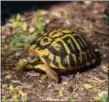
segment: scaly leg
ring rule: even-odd
[[[48,66],[44,64],[40,64],[33,67],[36,69],[39,69],[44,71],[45,73],[46,71],[46,74],[57,82],[58,82],[58,77],[56,72]]]

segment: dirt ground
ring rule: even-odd
[[[32,101],[30,100],[39,101],[43,101],[47,100],[52,101],[64,101],[68,100],[73,102],[74,100],[77,101],[93,101],[95,96],[97,96],[100,92],[104,91],[108,92],[108,70],[105,69],[108,68],[108,45],[109,47],[108,40],[108,24],[103,20],[103,16],[105,8],[107,8],[107,3],[109,2],[88,2],[90,3],[84,2],[59,2],[57,5],[57,3],[53,5],[49,6],[49,8],[41,9],[40,13],[43,18],[43,23],[45,27],[45,32],[55,28],[64,28],[73,29],[79,32],[85,36],[87,40],[91,42],[92,45],[96,47],[96,51],[97,50],[100,52],[101,58],[101,63],[94,68],[90,70],[84,71],[80,73],[70,74],[64,75],[60,75],[62,79],[60,83],[55,82],[49,78],[44,78],[43,74],[34,70],[28,70],[21,72],[23,73],[18,73],[16,66],[18,62],[18,60],[24,55],[17,55],[20,53],[18,49],[17,52],[11,53],[8,55],[6,54],[10,52],[6,49],[8,45],[5,40],[3,41],[4,43],[2,46],[2,74],[1,72],[2,78],[2,99],[11,100],[13,93],[8,90],[13,88],[9,86],[18,87],[18,91],[22,97],[27,95],[27,100]],[[21,15],[25,17],[27,22],[30,23],[32,22],[32,15],[38,10],[34,9],[31,11],[26,11],[22,14]],[[6,38],[3,36],[7,35],[7,31],[2,31],[2,40]],[[9,24],[8,19],[4,25],[5,26],[9,26]],[[20,91],[20,87],[21,89],[23,91]],[[16,57],[12,56],[16,55]],[[21,100],[20,97],[19,100]],[[9,32],[9,27],[8,30]]]

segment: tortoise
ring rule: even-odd
[[[38,57],[39,58],[41,63],[39,63],[38,65],[37,60],[32,61],[35,63],[32,67],[36,69],[39,69],[45,72],[46,72],[47,75],[56,81],[58,81],[58,78],[56,70],[59,71],[71,71],[77,68],[79,68],[91,65],[91,64],[95,63],[97,58],[95,53],[94,50],[86,39],[80,34],[79,33],[72,30],[66,29],[55,29],[53,30],[48,32],[38,38],[30,44],[29,51],[29,55],[33,55],[32,54]],[[30,59],[29,61],[28,58],[27,59],[23,59],[19,60],[18,64],[18,68],[21,69],[29,63],[30,64],[32,63]]]

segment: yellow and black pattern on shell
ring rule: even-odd
[[[36,44],[35,42],[37,48],[35,48],[41,50],[48,49],[49,53],[47,56],[46,54],[42,57],[45,59],[49,66],[56,68],[64,69],[68,69],[68,68],[70,69],[75,67],[79,67],[89,65],[95,62],[96,57],[93,50],[90,50],[89,45],[85,38],[79,34],[76,33],[76,32],[66,29],[56,29],[58,30],[54,30],[47,33],[43,36],[37,40]]]

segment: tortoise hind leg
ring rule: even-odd
[[[58,82],[58,77],[56,72],[48,66],[44,64],[40,64],[33,67],[36,69],[39,69],[44,71],[45,73],[46,71],[46,74],[57,82]]]

